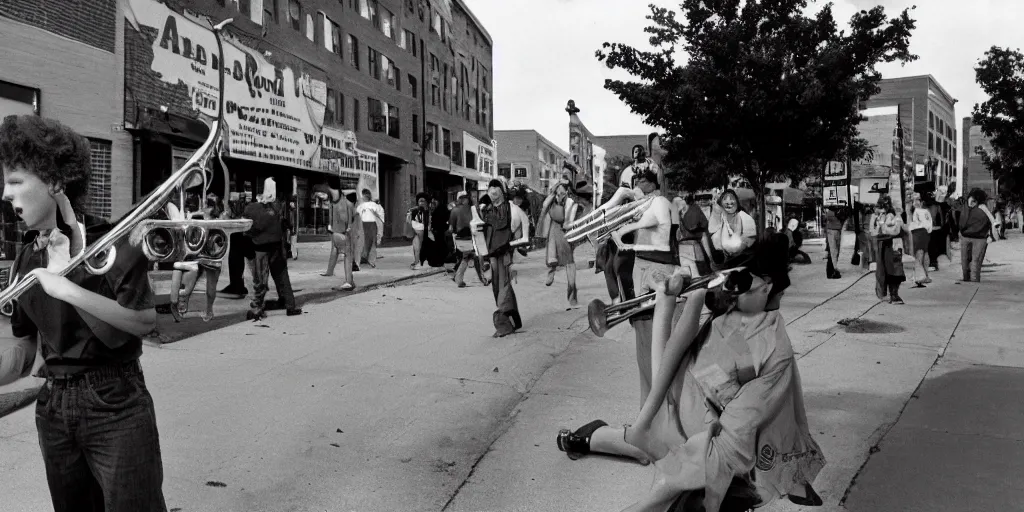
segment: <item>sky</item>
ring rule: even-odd
[[[605,78],[629,79],[628,73],[609,69],[593,55],[604,42],[621,42],[642,49],[650,49],[643,28],[649,25],[647,3],[678,9],[679,0],[463,0],[489,32],[494,44],[494,129],[534,129],[565,150],[568,146],[568,115],[564,110],[568,99],[575,100],[581,120],[594,135],[640,134],[655,131],[603,86]],[[885,64],[878,67],[884,78],[931,74],[956,100],[957,140],[962,140],[959,131],[962,117],[969,116],[974,105],[987,99],[975,82],[974,65],[992,45],[1016,48],[1024,46],[1024,33],[1019,29],[1024,21],[1024,0],[833,0],[833,14],[842,29],[854,12],[882,4],[891,18],[904,8],[917,5],[910,15],[918,22],[911,39],[911,51],[921,58],[906,65]],[[825,3],[812,1],[809,10],[818,11]]]

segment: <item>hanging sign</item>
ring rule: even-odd
[[[824,206],[847,206],[849,205],[848,201],[847,190],[845,186],[823,186],[823,202]]]
[[[125,17],[138,31],[143,26],[157,32],[152,44],[153,57],[150,67],[163,81],[173,85],[183,84],[187,87],[193,108],[208,116],[216,116],[219,96],[219,73],[225,73],[224,91],[227,151],[229,156],[241,159],[308,169],[318,148],[326,101],[326,84],[285,66],[271,64],[259,51],[246,47],[227,32],[222,33],[224,60],[221,64],[217,51],[217,44],[208,19],[188,12],[181,14],[154,0],[127,0]]]
[[[826,167],[824,179],[827,181],[835,181],[848,179],[847,169],[845,163],[842,162],[830,161]]]

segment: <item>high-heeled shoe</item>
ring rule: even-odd
[[[568,429],[561,429],[556,439],[556,443],[560,451],[565,452],[568,457],[572,460],[577,460],[582,456],[590,453],[590,440],[594,432],[598,429],[607,425],[607,423],[601,420],[594,420],[573,432]]]

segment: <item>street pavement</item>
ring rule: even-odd
[[[244,322],[168,344],[147,346],[142,360],[159,419],[168,508],[183,511],[332,511],[621,510],[646,492],[654,469],[604,457],[566,458],[553,444],[559,427],[576,427],[598,417],[614,425],[633,420],[639,403],[633,335],[624,324],[598,339],[586,329],[585,308],[567,311],[562,273],[551,288],[543,287],[542,254],[534,253],[521,265],[516,287],[526,331],[506,338],[491,339],[492,292],[469,277],[470,288],[458,289],[445,275],[430,276],[408,286],[384,287],[330,302],[309,304],[300,318],[274,313],[263,323]],[[1024,238],[1014,237],[991,246],[983,283],[954,284],[960,268],[946,264],[926,289],[903,288],[904,307],[880,303],[874,296],[873,277],[849,266],[850,237],[840,263],[843,279],[825,280],[821,246],[808,246],[814,265],[795,266],[782,310],[800,365],[810,425],[829,462],[814,484],[826,503],[818,510],[966,510],[1017,509],[1024,492],[1012,479],[1021,438],[1021,413],[1013,401],[1024,382],[1024,356],[1012,334],[1022,311],[1018,292],[1024,271]],[[51,510],[30,407],[0,419],[0,477],[6,510]],[[602,277],[580,270],[580,301],[606,297]],[[767,510],[798,510],[780,501]]]

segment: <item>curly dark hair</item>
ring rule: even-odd
[[[91,152],[88,140],[58,121],[33,115],[6,116],[0,126],[0,166],[7,168],[21,167],[37,176],[46,184],[62,188],[77,213],[84,214],[91,172]]]

